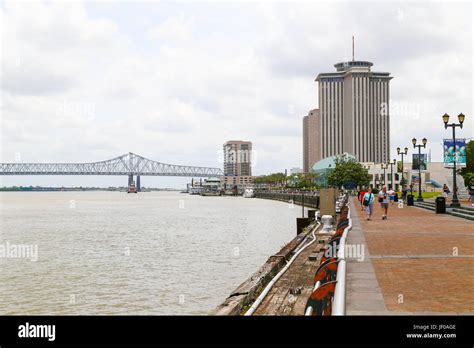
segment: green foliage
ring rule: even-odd
[[[257,184],[266,184],[272,186],[282,187],[286,186],[294,188],[305,189],[316,189],[315,180],[319,175],[311,171],[310,173],[300,173],[296,174],[286,177],[284,173],[275,173],[258,177],[253,181]]]
[[[370,181],[370,177],[366,168],[364,168],[362,164],[351,158],[347,158],[342,156],[338,156],[335,161],[335,168],[331,172],[328,177],[328,185],[333,187],[340,188],[344,185],[346,185],[349,183],[353,183],[359,186],[368,186]]]
[[[314,188],[315,186],[315,180],[318,176],[319,175],[313,172],[308,172],[310,173],[301,173],[294,175],[293,180],[294,178],[295,187],[302,189],[303,188]]]
[[[465,174],[460,174],[463,176],[464,180],[465,186],[469,186],[473,184],[470,183],[474,183],[474,172],[469,172]]]
[[[458,173],[464,178],[464,182],[466,186],[467,186],[471,185],[469,184],[474,181],[474,140],[470,140],[466,145],[466,153],[467,151],[466,158],[466,167],[459,170]]]
[[[427,199],[431,198],[436,197],[442,194],[441,192],[422,192],[422,197],[423,199]],[[414,199],[418,198],[418,192],[417,191],[413,192]],[[408,191],[408,194],[410,194],[410,191]]]
[[[408,183],[408,181],[404,176],[403,179],[400,180],[400,185],[403,186],[407,185]]]
[[[286,177],[284,173],[272,173],[274,174],[265,175],[255,178],[254,182],[257,183],[261,183],[275,185],[280,185],[285,183],[286,179]]]

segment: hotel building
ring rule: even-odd
[[[320,143],[321,139],[320,134],[321,130],[319,109],[315,109],[309,111],[307,116],[303,116],[303,172],[308,173],[314,164],[321,159],[321,145]]]
[[[232,186],[246,186],[253,183],[252,170],[251,161],[252,163],[252,142],[248,141],[235,140],[226,142],[223,146],[223,154],[224,184]]]
[[[390,137],[389,101],[389,83],[392,78],[388,72],[376,72],[370,71],[373,63],[365,61],[352,61],[335,64],[336,72],[319,74],[316,79],[319,86],[319,129],[321,133],[318,140],[319,144],[320,158],[324,158],[341,154],[345,152],[352,154],[361,162],[383,163],[389,161]]]

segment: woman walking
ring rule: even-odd
[[[388,209],[389,203],[389,195],[388,195],[386,186],[383,186],[382,190],[380,191],[378,195],[378,199],[384,212],[383,216],[382,217],[383,220],[387,220]]]
[[[367,220],[369,221],[373,213],[373,210],[374,196],[372,192],[372,188],[369,188],[367,192],[364,194],[363,199],[363,204],[365,207],[367,215]]]
[[[444,184],[443,189],[443,195],[446,199],[447,198],[449,193],[449,189],[447,185],[448,184]]]

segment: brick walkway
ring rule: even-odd
[[[360,220],[355,212],[355,205],[351,202],[350,207],[351,211],[352,227],[347,239],[347,244],[352,245],[361,245],[364,249],[364,259],[347,257],[346,298],[346,315],[386,315],[388,314],[384,299],[377,279],[365,238],[361,227]]]
[[[396,204],[389,207],[388,220],[381,220],[382,212],[379,204],[375,204],[373,217],[371,221],[366,220],[365,212],[361,212],[360,208],[355,209],[370,253],[370,258],[389,314],[406,313],[417,313],[474,314],[474,222],[449,215],[439,214],[420,208],[412,207],[398,208]],[[354,197],[353,206],[360,207],[359,203]]]

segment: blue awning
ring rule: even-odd
[[[430,184],[437,188],[439,188],[444,187],[436,181],[434,180],[430,180],[426,182],[426,184]]]

